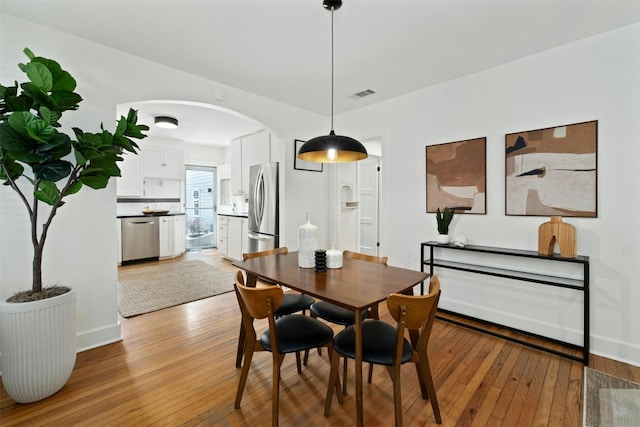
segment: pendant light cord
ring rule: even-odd
[[[334,7],[331,7],[331,132],[334,133],[334,125],[333,121],[334,111]]]

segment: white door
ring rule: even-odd
[[[359,162],[359,175],[358,179],[360,184],[360,245],[359,251],[363,253],[378,256],[379,244],[379,203],[380,181],[380,157],[369,155],[368,158]]]

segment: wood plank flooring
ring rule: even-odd
[[[128,426],[132,425],[189,426],[269,426],[271,414],[271,356],[267,353],[255,354],[240,410],[233,407],[240,370],[234,366],[240,316],[234,292],[143,315],[122,320],[123,341],[80,353],[68,384],[55,395],[43,401],[25,405],[15,404],[0,387],[0,424],[4,426]],[[560,426],[577,427],[582,425],[582,400],[583,366],[576,362],[437,320],[432,333],[429,354],[444,426]],[[285,357],[280,388],[280,426],[349,426],[355,424],[354,373],[349,370],[348,393],[342,406],[334,399],[330,418],[322,416],[329,368],[326,352],[321,356],[313,352],[301,375],[297,374],[294,356]],[[373,383],[364,385],[364,418],[366,426],[388,426],[393,424],[393,396],[389,376],[378,366],[374,371]],[[402,372],[403,414],[405,426],[436,426],[430,403],[421,399],[413,366],[404,366]],[[592,357],[591,367],[640,383],[640,368],[599,357]],[[233,271],[233,267],[213,250],[202,250],[167,262],[200,259]],[[384,321],[391,319],[382,304],[380,313]]]

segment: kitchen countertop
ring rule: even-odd
[[[117,215],[117,218],[129,218],[144,217],[165,216],[174,216],[185,215],[185,213],[175,212],[159,213],[155,213],[145,214],[141,212],[142,213],[136,214]]]
[[[248,218],[248,213],[218,213],[218,215],[225,216],[240,217],[244,218]]]

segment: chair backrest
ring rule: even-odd
[[[276,310],[282,302],[283,296],[283,291],[281,287],[277,286],[268,286],[256,288],[254,287],[248,287],[244,285],[244,277],[240,269],[236,274],[235,285],[238,293],[241,299],[241,309],[246,311],[248,315],[255,319],[272,318]]]
[[[271,255],[280,254],[284,254],[288,253],[288,249],[285,245],[285,247],[276,248],[274,249],[257,252],[249,253],[242,253],[243,261],[254,258]]]
[[[441,292],[439,278],[433,274],[430,281],[429,294],[418,296],[399,294],[391,294],[387,299],[387,306],[392,317],[398,322],[399,334],[400,336],[404,335],[404,328],[414,332],[412,335],[412,344],[417,352],[426,351],[428,341],[434,321]],[[417,331],[421,331],[417,339]]]
[[[343,258],[356,259],[380,264],[387,265],[387,257],[381,257],[355,252],[348,250],[343,251]]]

